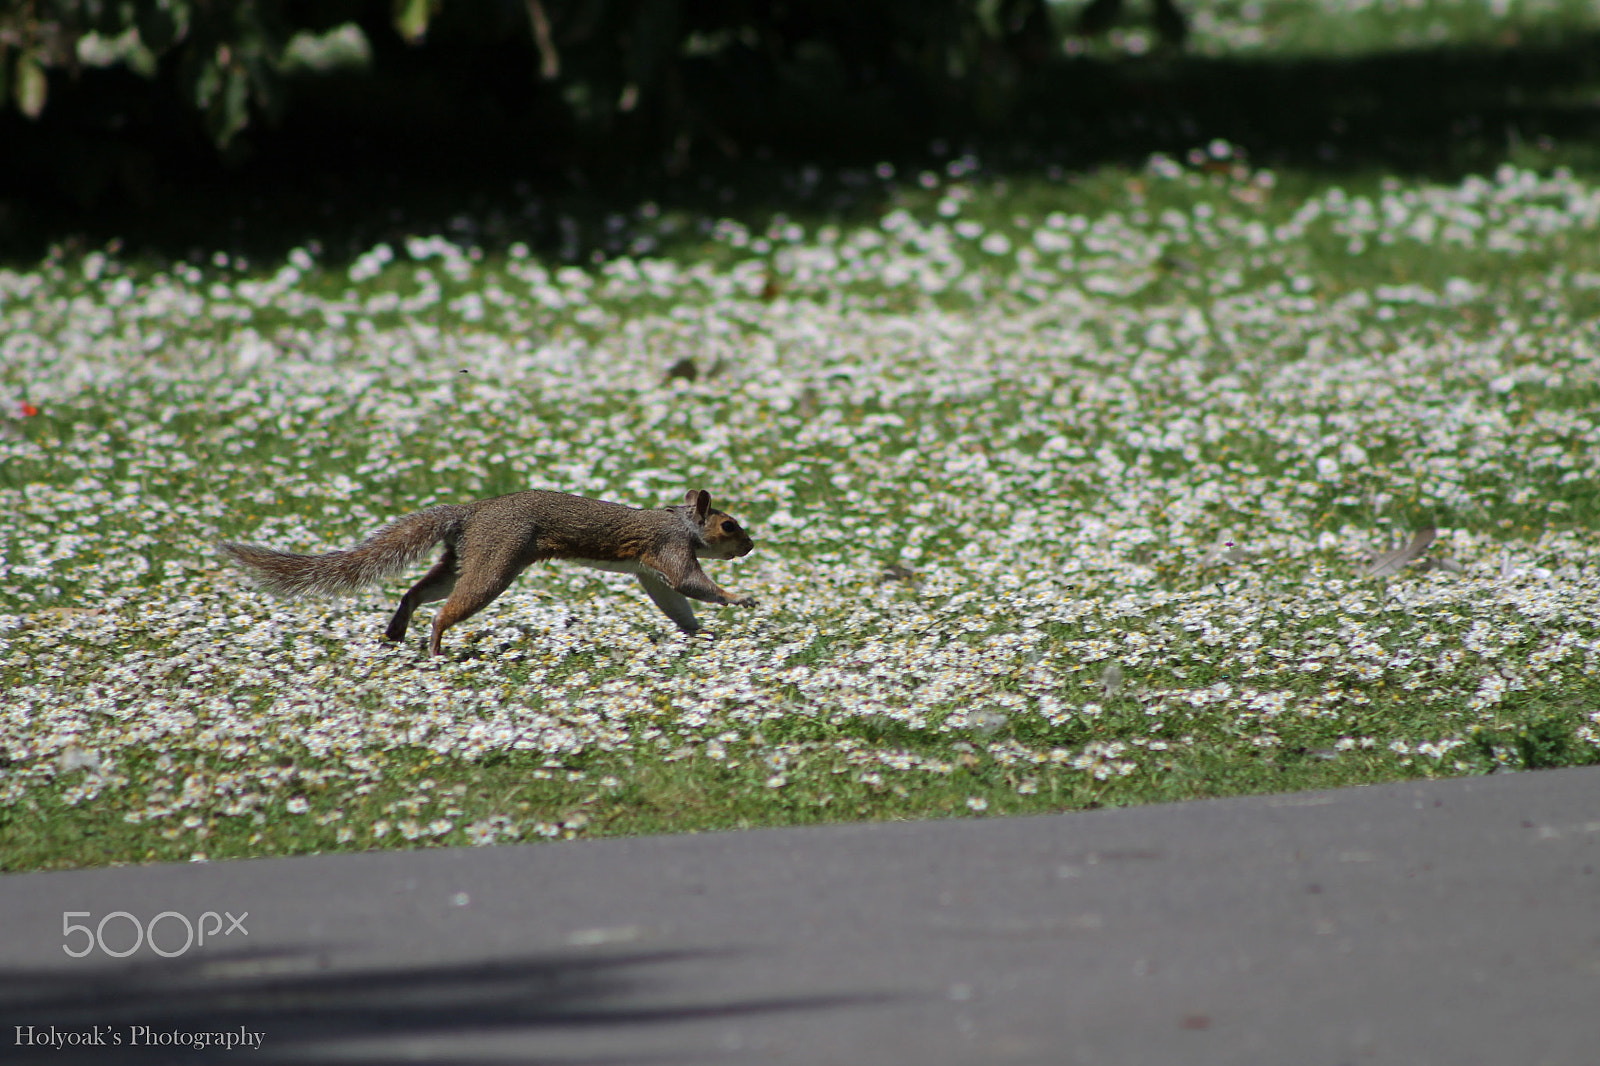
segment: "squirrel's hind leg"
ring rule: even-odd
[[[455,549],[447,547],[439,561],[430,569],[426,575],[404,594],[386,629],[385,638],[391,641],[403,640],[415,609],[422,604],[444,599],[453,593],[459,571]]]
[[[470,554],[451,581],[453,588],[445,603],[434,617],[429,644],[430,656],[441,655],[442,634],[451,626],[472,616],[499,596],[526,566],[529,561],[517,553],[514,545],[494,555]]]

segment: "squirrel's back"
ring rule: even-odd
[[[683,515],[681,507],[646,509],[548,490],[526,490],[471,503],[459,534],[463,548],[520,541],[521,553],[527,559],[565,558],[604,561],[632,560],[640,558],[666,537],[688,534],[695,542],[704,540],[697,523]]]

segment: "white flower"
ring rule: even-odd
[[[1005,234],[998,232],[991,232],[983,237],[980,246],[984,252],[994,256],[1000,256],[1009,253],[1011,249],[1011,242]]]

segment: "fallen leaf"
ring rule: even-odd
[[[1399,572],[1403,567],[1420,558],[1436,537],[1436,529],[1430,526],[1417,531],[1409,544],[1379,556],[1360,569],[1359,574],[1364,577],[1389,576]]]

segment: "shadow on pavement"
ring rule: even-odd
[[[682,950],[603,955],[554,955],[361,971],[328,972],[327,953],[312,948],[237,953],[83,972],[0,970],[0,1038],[7,1062],[121,1063],[329,1061],[360,1063],[470,1061],[461,1040],[503,1037],[519,1041],[515,1061],[577,1063],[685,1061],[679,1054],[546,1056],[527,1045],[544,1037],[620,1027],[648,1027],[867,1005],[895,998],[882,995],[826,995],[690,1001],[673,995],[673,981],[661,968],[726,958],[731,952]],[[392,1053],[349,1046],[357,1041],[399,1048]],[[229,1049],[220,1034],[242,1035],[245,1041]],[[451,1046],[447,1055],[429,1053],[441,1041]],[[483,1059],[505,1058],[504,1044]],[[248,1034],[262,1034],[254,1048]]]

